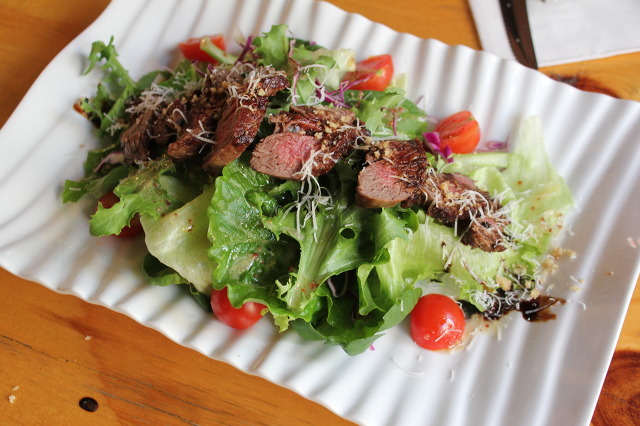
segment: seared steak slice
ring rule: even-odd
[[[461,240],[463,244],[478,248],[487,252],[500,252],[506,250],[505,241],[505,237],[503,231],[507,223],[504,219],[501,220],[488,216],[473,219],[470,224],[462,236]]]
[[[229,97],[222,112],[214,137],[215,143],[205,158],[203,166],[206,171],[212,174],[217,174],[225,165],[239,157],[253,141],[264,118],[269,99],[279,91],[290,86],[285,74],[270,67],[259,67],[248,74],[244,81],[243,85],[239,87],[234,85],[229,86]]]
[[[332,108],[321,106],[291,106],[289,111],[284,111],[270,118],[270,122],[275,124],[275,133],[288,131],[313,135],[319,133],[328,133],[339,130],[345,126],[357,126],[357,120],[353,111],[338,107]]]
[[[418,141],[410,141],[390,140],[380,142],[372,146],[370,151],[367,155],[367,166],[359,173],[356,200],[358,205],[369,208],[380,207],[390,207],[402,202],[406,206],[412,205],[424,199],[421,188],[423,184],[428,165],[423,145]]]
[[[358,121],[352,111],[340,108],[331,108],[320,106],[292,106],[288,112],[281,112],[269,119],[275,126],[274,133],[257,145],[252,156],[251,165],[256,171],[280,178],[302,180],[308,175],[319,176],[328,173],[342,157],[346,155],[359,139],[368,137],[369,133]],[[285,167],[279,170],[276,164]]]
[[[158,88],[144,92],[133,100],[127,111],[132,114],[132,125],[121,134],[121,144],[127,162],[145,161],[152,157],[155,145],[169,144],[167,153],[174,158],[183,159],[197,154],[206,142],[211,141],[206,135],[213,134],[217,121],[228,97],[226,91],[229,86],[242,81],[241,70],[237,68],[223,69],[214,68],[206,75],[200,88],[187,98],[176,99],[169,103],[163,101],[164,93]]]
[[[360,206],[367,208],[391,207],[412,198],[415,192],[415,187],[406,183],[398,178],[398,170],[391,163],[384,161],[376,161],[363,169],[358,176],[358,183],[356,195],[356,203]]]
[[[266,137],[261,143],[257,144],[253,152],[250,162],[252,168],[262,173],[275,177],[283,179],[295,179],[301,174],[301,170],[312,154],[318,150],[319,142],[315,137],[298,133],[288,132],[275,133]]]
[[[449,226],[454,226],[457,222],[469,220],[473,217],[482,215],[488,211],[490,196],[485,191],[481,191],[469,177],[458,173],[436,173],[431,171],[425,182],[424,189],[428,196],[428,208],[427,213],[439,222]]]
[[[150,147],[151,137],[147,131],[154,116],[153,110],[148,110],[138,115],[135,119],[132,125],[121,134],[121,144],[124,156],[126,162],[147,161],[151,156],[151,151]]]
[[[250,101],[232,98],[226,107],[216,129],[215,136],[215,143],[205,158],[203,167],[211,174],[217,174],[225,165],[239,157],[254,140],[265,114],[268,101],[267,97],[259,97]]]
[[[500,212],[500,203],[486,192],[479,189],[470,177],[456,173],[431,173],[425,184],[425,190],[428,196],[428,201],[427,213],[439,222],[455,228],[461,236],[461,243],[489,252],[505,251],[506,247],[504,228],[509,224],[509,220]]]
[[[167,105],[161,107],[157,113],[156,111],[156,118],[151,122],[148,133],[155,143],[163,145],[175,140],[179,129],[184,125],[185,109],[186,101],[177,99]]]
[[[202,151],[207,143],[213,144],[217,124],[225,107],[228,96],[227,91],[230,86],[239,84],[243,81],[239,70],[235,68],[225,69],[214,68],[211,72],[207,74],[201,91],[193,95],[187,100],[181,100],[172,104],[172,108],[168,112],[168,121],[175,129],[178,135],[177,140],[168,146],[168,153],[172,158],[183,159],[193,157]]]
[[[178,121],[173,123],[181,123],[177,129],[178,138],[167,146],[167,153],[172,157],[178,159],[184,159],[192,157],[198,154],[207,142],[213,143],[212,137],[215,130],[219,115],[219,108],[211,104],[209,100],[203,95],[194,95],[185,105],[184,110],[187,110],[186,121],[183,115],[183,109],[176,107],[173,111],[173,115]]]

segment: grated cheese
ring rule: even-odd
[[[149,110],[155,111],[158,107],[168,101],[176,98],[177,93],[174,88],[166,86],[161,86],[153,82],[150,87],[142,92],[140,94],[138,98],[141,102],[129,107],[124,111],[130,114],[142,114]]]
[[[587,308],[587,304],[581,301],[573,300],[568,300],[568,302],[577,304],[581,306],[583,310],[586,310]]]
[[[309,158],[303,165],[300,171],[295,173],[293,176],[299,175],[302,183],[297,195],[297,200],[284,212],[288,214],[291,210],[296,209],[296,229],[299,233],[301,229],[311,219],[314,231],[314,240],[317,241],[317,234],[315,231],[317,228],[317,210],[320,205],[329,206],[333,205],[333,200],[327,189],[321,186],[319,182],[312,172],[317,163],[318,158],[322,157],[325,161],[328,157],[329,161],[338,162],[328,153],[318,150],[312,154]],[[304,209],[306,212],[303,218],[301,215]]]
[[[214,140],[206,137],[205,135],[212,135],[216,132],[205,130],[201,120],[199,120],[199,125],[201,130],[199,133],[195,133],[192,129],[186,129],[186,132],[190,134],[197,139],[201,141],[207,143],[214,144],[217,142]]]
[[[176,112],[179,114],[185,123],[189,121],[188,120],[184,112],[180,109],[176,107],[171,113],[171,116],[175,115]],[[172,124],[176,125],[178,124],[169,119],[168,122],[169,120]]]
[[[107,127],[106,131],[112,136],[114,136],[116,132],[127,128],[127,126],[124,122],[120,121],[114,122],[111,118],[107,117],[112,123],[114,123]]]
[[[415,376],[422,376],[426,373],[423,371],[415,371],[409,370],[401,366],[394,358],[390,358],[392,362],[399,370],[408,375]]]
[[[579,279],[575,277],[572,275],[570,275],[570,279],[577,284],[584,284],[585,280],[581,278]]]

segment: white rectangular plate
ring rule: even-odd
[[[181,2],[177,0],[138,1],[114,0],[99,19],[64,49],[40,76],[0,133],[4,164],[0,172],[0,265],[14,274],[126,314],[145,325],[157,329],[176,342],[291,389],[349,419],[362,424],[504,425],[589,424],[638,274],[640,235],[640,140],[640,104],[582,92],[522,66],[482,52],[403,34],[325,3],[308,0],[221,0]],[[65,178],[79,179],[86,151],[96,144],[90,124],[71,108],[79,97],[93,95],[100,73],[81,78],[92,41],[114,38],[122,61],[135,77],[169,63],[178,42],[188,37],[223,32],[231,41],[236,28],[246,35],[260,33],[279,23],[288,23],[293,35],[333,48],[354,48],[360,58],[382,53],[393,53],[397,73],[408,73],[410,99],[419,100],[428,113],[439,116],[470,108],[481,124],[485,141],[504,141],[522,119],[535,114],[542,119],[549,156],[570,185],[579,208],[568,220],[570,231],[562,246],[577,251],[577,259],[562,262],[560,272],[553,277],[554,294],[569,299],[552,322],[530,324],[513,314],[500,334],[476,336],[469,350],[449,355],[424,351],[413,344],[405,326],[398,327],[377,341],[374,349],[351,359],[341,349],[303,341],[293,333],[277,334],[267,320],[245,333],[231,331],[202,310],[178,288],[147,287],[138,271],[142,250],[140,244],[90,237],[86,225],[90,204],[62,205],[60,192]],[[569,288],[577,284],[582,288],[577,293]]]

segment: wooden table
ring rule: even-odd
[[[257,377],[251,376],[174,343],[158,333],[122,315],[70,296],[61,295],[0,270],[0,424],[130,424],[137,423],[164,424],[185,423],[212,424],[349,424],[328,410],[297,395]],[[0,5],[0,126],[4,123],[43,68],[62,48],[95,19],[108,4],[108,0],[3,0]],[[434,0],[419,2],[412,0],[330,0],[345,10],[358,13],[403,32],[439,39],[449,44],[462,44],[478,49],[480,45],[466,0]],[[593,419],[593,425],[632,425],[640,418],[640,287],[634,295],[608,376]],[[542,72],[579,81],[586,89],[600,91],[622,98],[640,101],[640,53],[600,60],[546,68]],[[80,402],[85,396],[98,400],[99,408],[95,413],[79,408]]]

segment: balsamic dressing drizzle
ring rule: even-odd
[[[522,300],[515,309],[521,312],[524,319],[531,322],[543,322],[555,319],[557,315],[549,309],[556,304],[563,305],[567,301],[562,298],[543,295],[529,300]]]

